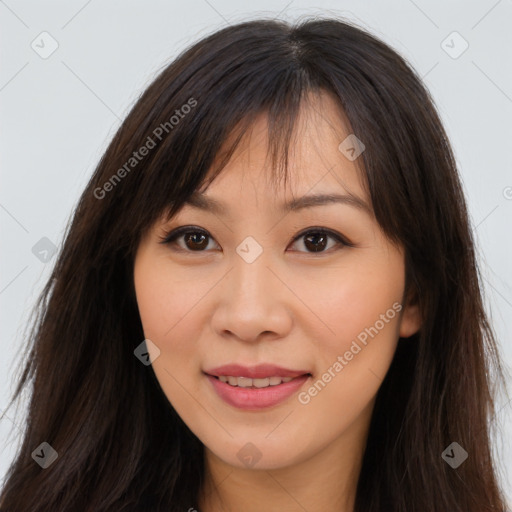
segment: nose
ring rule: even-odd
[[[276,338],[285,337],[290,330],[293,322],[289,300],[294,296],[279,277],[279,269],[273,268],[271,260],[264,252],[253,262],[249,263],[237,255],[233,259],[233,265],[217,288],[216,294],[216,306],[212,319],[212,326],[217,335],[225,338],[229,337],[246,342],[254,342],[264,338]]]

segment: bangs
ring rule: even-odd
[[[204,193],[225,168],[241,144],[250,139],[255,123],[260,116],[265,118],[267,129],[266,137],[268,142],[266,157],[264,164],[272,191],[276,195],[280,187],[286,187],[290,177],[290,150],[298,141],[298,125],[300,116],[314,110],[319,116],[325,116],[310,104],[311,92],[318,96],[329,92],[319,88],[309,89],[310,85],[303,82],[299,83],[295,82],[294,93],[290,94],[290,88],[285,84],[281,87],[281,91],[274,99],[271,106],[264,106],[265,110],[259,111],[255,109],[249,111],[242,120],[238,121],[231,119],[227,119],[227,126],[217,126],[217,130],[221,133],[226,134],[223,139],[219,138],[218,143],[220,147],[203,181],[194,192]],[[173,201],[166,204],[164,220],[168,221],[188,198],[184,197],[180,202]],[[367,181],[363,178],[362,182],[366,185]],[[358,168],[360,161],[355,161]]]
[[[289,180],[289,154],[301,110],[305,108],[309,92],[321,92],[319,88],[313,91],[305,75],[294,70],[285,70],[282,77],[272,83],[272,90],[265,94],[269,87],[265,80],[259,81],[249,80],[253,89],[247,89],[246,84],[236,84],[234,90],[226,91],[227,95],[232,98],[231,108],[207,115],[213,121],[208,127],[212,144],[208,160],[200,162],[197,154],[191,154],[189,162],[185,163],[185,167],[199,169],[202,179],[192,190],[192,185],[185,184],[185,189],[190,190],[189,194],[168,201],[165,205],[166,218],[170,219],[182,206],[194,191],[204,192],[223,170],[243,141],[249,138],[257,118],[265,115],[268,130],[267,135],[268,145],[265,164],[273,191],[277,190],[282,185],[286,186]],[[160,169],[161,174],[165,174],[165,169]],[[198,141],[202,137],[198,132]]]

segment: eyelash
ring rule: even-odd
[[[354,247],[354,245],[337,232],[320,227],[312,227],[299,233],[292,241],[292,243],[310,234],[325,235],[336,240],[341,247],[332,247],[326,250],[316,252],[312,251],[305,251],[305,254],[324,254],[332,252],[332,248],[336,251],[340,250],[344,247]],[[213,239],[209,233],[204,229],[192,226],[182,226],[164,234],[159,243],[167,245],[175,245],[178,238],[186,234],[199,234]],[[193,251],[179,247],[172,249],[180,252],[197,253],[208,252],[205,250]]]

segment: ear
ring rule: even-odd
[[[400,322],[399,336],[403,338],[407,338],[418,332],[422,324],[421,314],[416,294],[413,290],[409,295],[409,296],[403,311]]]

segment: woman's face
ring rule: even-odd
[[[408,337],[419,329],[417,308],[403,304],[405,270],[403,252],[385,238],[371,212],[371,204],[361,184],[353,152],[341,143],[349,134],[342,125],[340,112],[334,100],[324,95],[314,99],[314,109],[301,112],[299,137],[290,161],[290,183],[286,190],[272,187],[265,161],[267,146],[265,116],[261,116],[226,168],[209,187],[203,197],[219,206],[218,211],[187,204],[173,219],[156,223],[141,242],[135,259],[134,276],[139,312],[157,380],[170,403],[211,454],[230,466],[270,469],[298,464],[322,452],[350,454],[362,449],[377,392],[393,358],[399,336]],[[324,194],[346,196],[339,202],[304,202],[306,197]],[[189,226],[188,232],[179,234],[171,243],[160,243],[167,233],[181,226]],[[297,199],[297,208],[285,209],[283,205]],[[219,369],[223,365],[238,365],[244,368]]]

